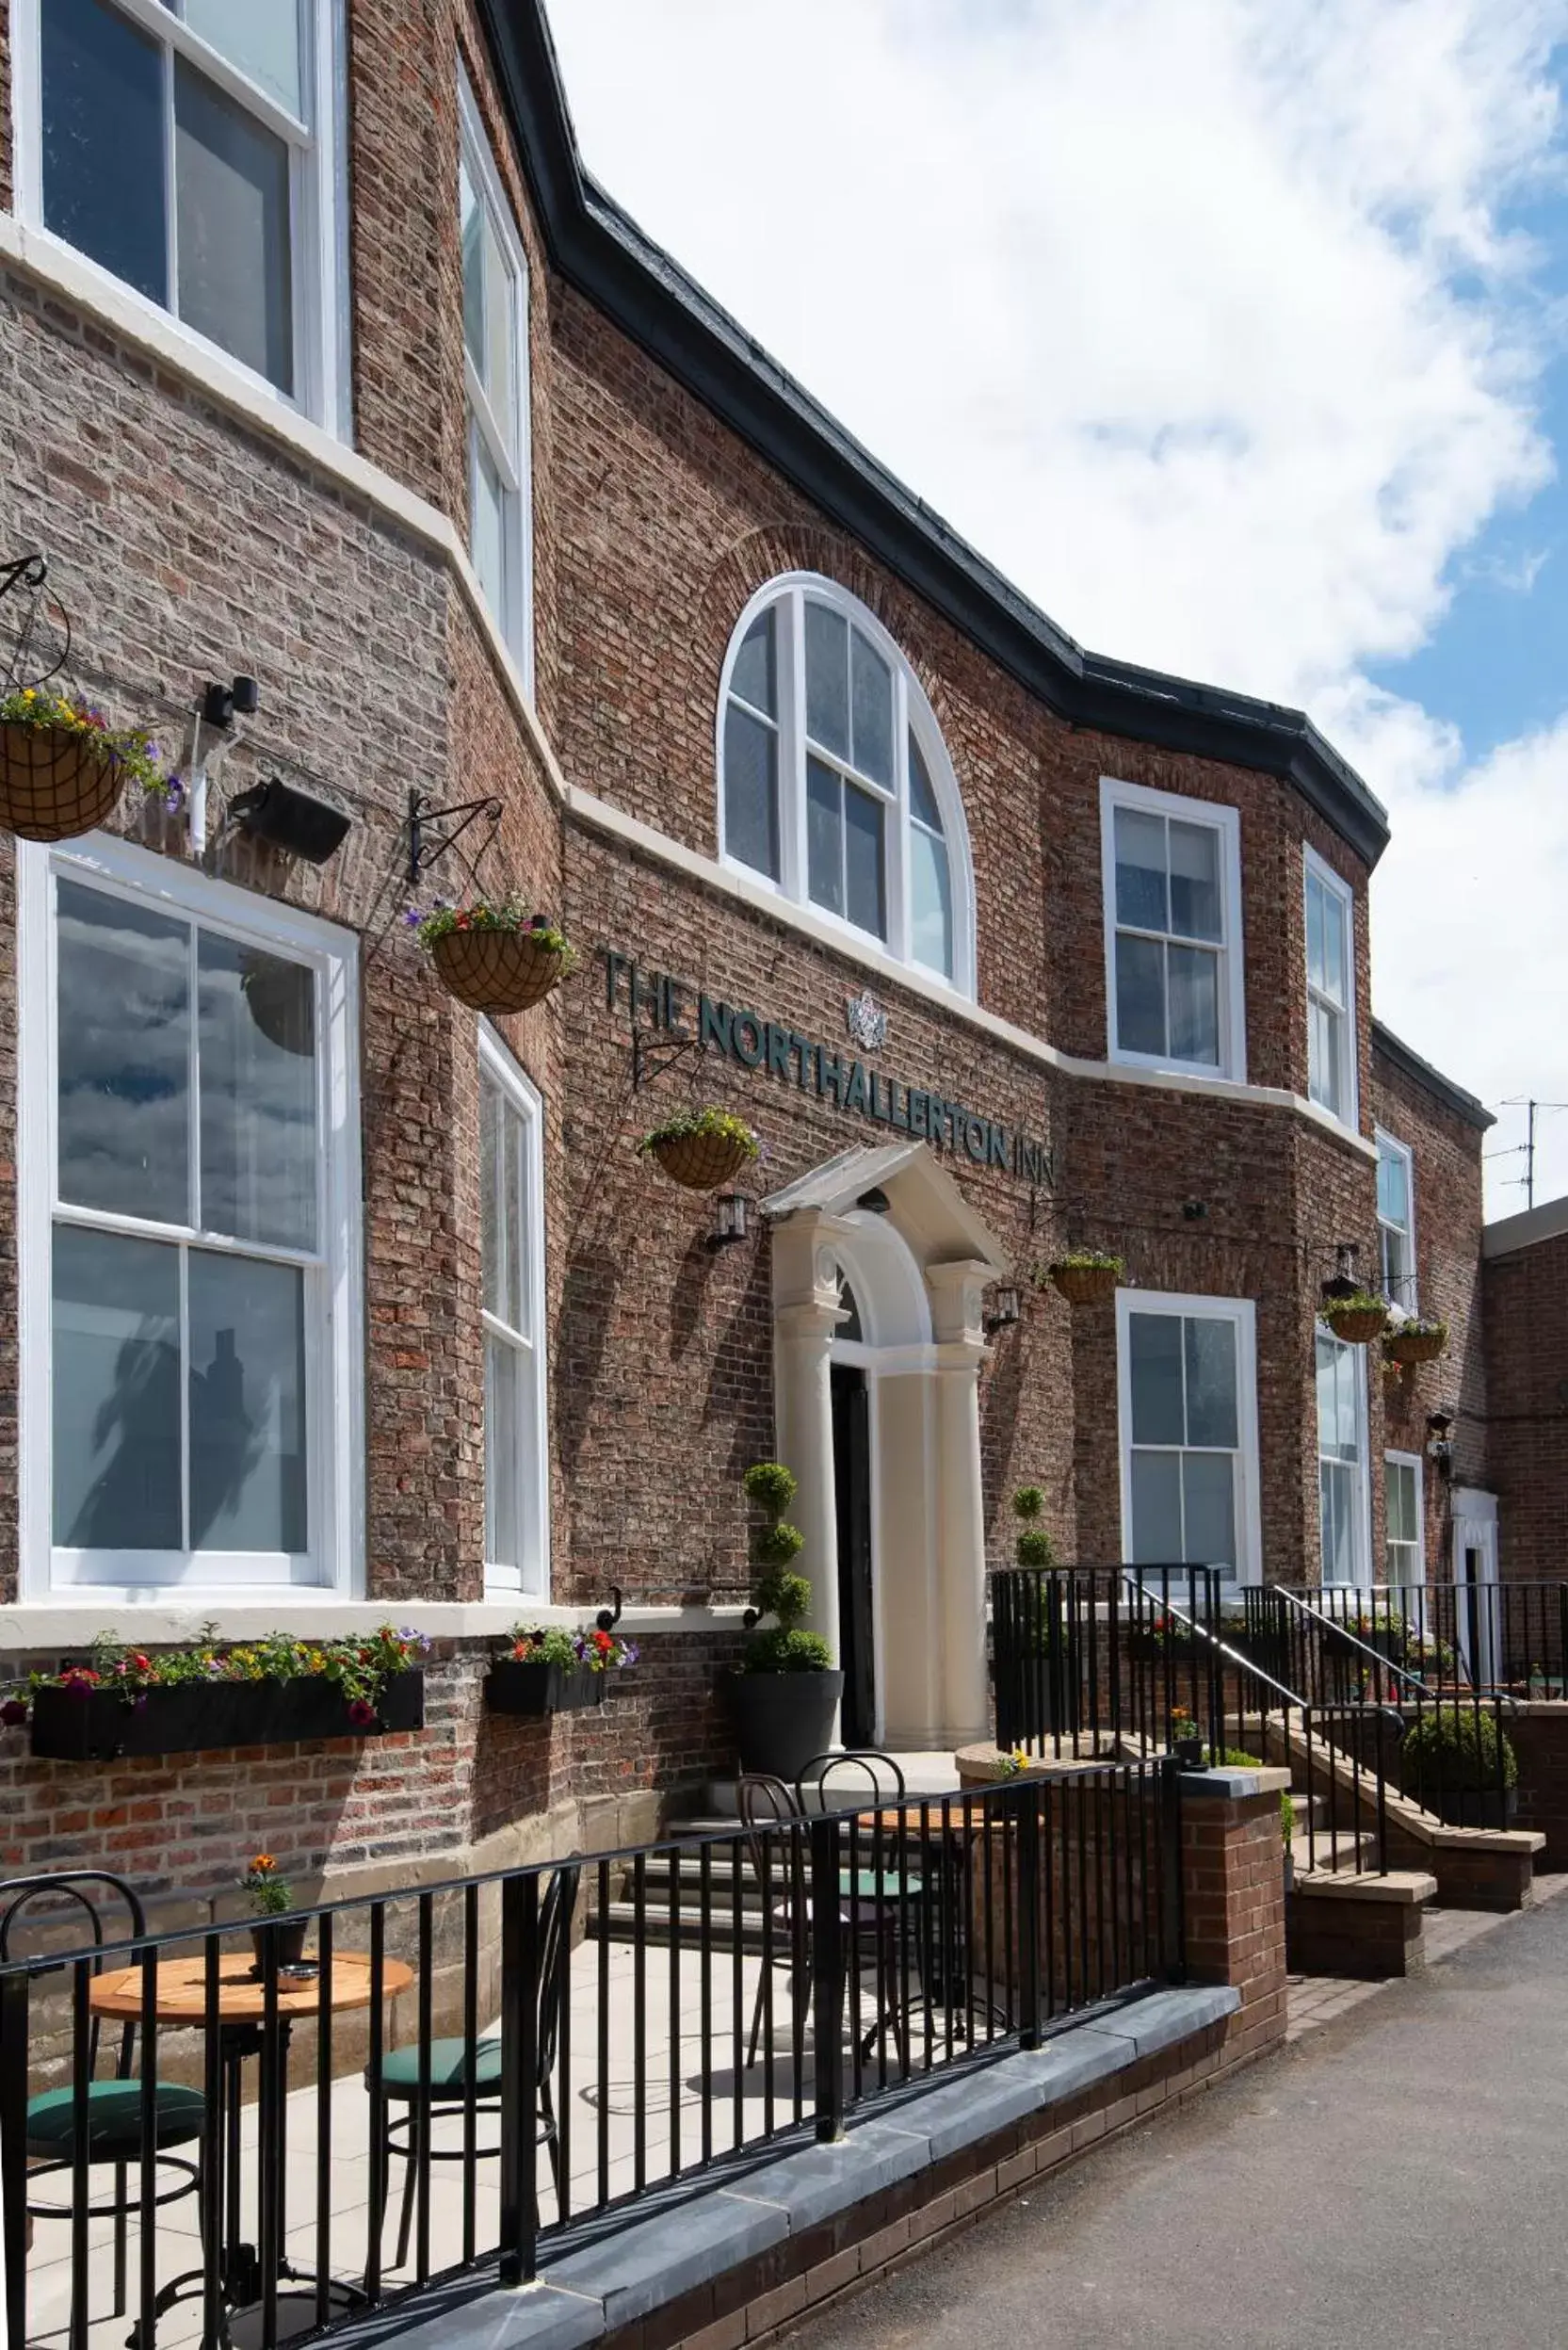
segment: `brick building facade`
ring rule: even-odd
[[[856,1656],[863,1734],[917,1746],[985,1727],[983,1570],[1011,1555],[1011,1489],[1036,1482],[1061,1558],[1222,1557],[1243,1580],[1382,1577],[1388,1452],[1414,1461],[1425,1572],[1445,1573],[1445,1493],[1423,1469],[1430,1413],[1456,1414],[1455,1479],[1486,1489],[1488,1371],[1478,1318],[1481,1110],[1373,1023],[1366,881],[1387,837],[1382,809],[1300,714],[1084,654],[862,451],[581,174],[537,0],[316,0],[298,54],[217,48],[152,0],[22,0],[0,41],[1,555],[46,549],[82,689],[180,748],[183,806],[122,809],[110,836],[0,851],[0,1650],[54,1657],[101,1624],[155,1645],[210,1617],[229,1631],[412,1621],[436,1640],[426,1731],[257,1766],[41,1765],[8,1732],[1,1866],[133,1852],[187,1881],[222,1876],[257,1832],[302,1871],[529,1845],[610,1807],[622,1828],[733,1760],[728,1685],[747,1585],[743,1467],[779,1451],[797,1472],[818,1621]],[[148,940],[178,935],[192,971],[230,970],[228,1050],[270,1099],[244,1143],[263,1189],[286,1178],[303,1118],[321,1221],[294,1249],[201,1212],[60,1188],[73,1151],[107,1182],[94,1099],[144,1120]],[[580,950],[579,973],[538,1008],[483,1027],[441,988],[400,915],[461,884],[461,847],[410,877],[411,793],[433,807],[500,803],[481,878],[550,910]],[[195,1458],[175,1541],[127,1540],[153,1472],[119,1357],[179,1252],[176,1382],[203,1396],[248,1314],[267,1400],[202,1534]],[[146,259],[93,180],[91,106],[120,73],[174,115],[173,157],[235,239],[236,272]],[[1420,1308],[1450,1321],[1449,1357],[1400,1385],[1322,1332],[1315,1308],[1346,1244],[1366,1279],[1382,1263],[1379,1132],[1406,1149]],[[497,1634],[515,1618],[578,1623],[617,1587],[643,1657],[602,1713],[518,1726],[483,1715],[477,1686]],[[762,1140],[747,1240],[715,1246],[713,1202],[672,1188],[635,1150],[643,1128],[687,1099],[739,1111]],[[314,1107],[232,1025],[256,956],[312,973]],[[351,819],[344,848],[318,867],[260,844],[227,811],[269,776],[318,795]],[[840,1584],[834,1394],[865,1392],[870,1592]],[[190,721],[206,684],[243,672],[262,694],[202,786]],[[1118,1298],[1070,1310],[1043,1268],[1084,1246],[1125,1260]],[[502,1240],[524,1275],[505,1312],[487,1285]],[[142,1184],[161,1143],[125,1144]]]

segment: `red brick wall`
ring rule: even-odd
[[[1427,1573],[1431,1580],[1447,1580],[1453,1574],[1447,1504],[1451,1483],[1485,1487],[1491,1483],[1489,1401],[1481,1291],[1482,1132],[1380,1052],[1374,1052],[1372,1107],[1377,1125],[1412,1150],[1418,1307],[1423,1316],[1447,1321],[1448,1352],[1435,1363],[1401,1372],[1374,1373],[1382,1398],[1384,1424],[1378,1466],[1384,1449],[1424,1454],[1428,1416],[1441,1410],[1455,1418],[1453,1478],[1446,1482],[1428,1462],[1424,1477]]]
[[[1568,1232],[1486,1261],[1483,1269],[1489,1443],[1494,1484],[1499,1496],[1499,1570],[1505,1578],[1560,1580],[1568,1574]]]

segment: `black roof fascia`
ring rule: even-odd
[[[582,166],[541,0],[479,0],[522,164],[552,261],[563,276],[781,473],[1033,693],[1071,723],[1274,775],[1292,784],[1369,866],[1376,863],[1390,837],[1386,812],[1366,785],[1299,710],[1086,653],[855,440],[593,182]]]
[[[1477,1097],[1461,1088],[1417,1054],[1374,1017],[1372,1024],[1372,1045],[1399,1073],[1423,1087],[1474,1127],[1483,1132],[1495,1126],[1495,1119]]]

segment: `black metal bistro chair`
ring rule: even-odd
[[[95,2015],[88,2029],[87,2163],[114,2167],[113,2189],[107,2199],[88,2203],[88,2217],[113,2219],[114,2317],[126,2309],[126,2222],[142,2208],[139,2192],[128,2192],[128,2173],[141,2164],[143,2086],[134,2068],[137,2026],[130,2020],[121,2025],[112,2076],[97,2078],[102,2026]],[[53,1941],[61,1926],[74,1935],[78,1917],[85,1921],[91,1942],[71,1941],[70,1951],[101,1953],[106,1941],[146,1937],[145,1908],[133,1887],[110,1872],[83,1870],[0,1881],[0,1962],[24,1954],[13,1947],[20,1917],[35,1905],[55,1905],[34,1922],[47,1928]],[[79,2152],[74,2083],[30,2097],[25,2113],[29,2218],[71,2220],[72,2203],[33,2199],[30,2190],[39,2179],[73,2168]],[[177,2182],[155,2194],[156,2209],[199,2192],[203,2164],[169,2150],[203,2140],[207,2110],[202,2094],[186,2085],[159,2081],[153,2095],[158,2168],[174,2171]],[[90,1899],[87,1888],[100,1888],[108,1902],[123,1905],[128,1931],[105,1934],[105,1901]],[[102,1955],[92,1957],[90,1972],[103,1972]]]
[[[797,2058],[811,1995],[812,1969],[811,1937],[812,1915],[804,1811],[800,1793],[776,1777],[756,1773],[737,1781],[737,1802],[751,1865],[770,1922],[769,1950],[758,1981],[747,2057],[747,2069],[755,2064],[767,2003],[769,1970],[787,1969]],[[856,1883],[850,1870],[840,1872],[839,1928],[850,1950],[856,1974],[874,1968],[878,1985],[878,2015],[860,2043],[865,2055],[891,2026],[902,2064],[908,2069],[908,2020],[897,1995],[898,1924],[897,1906],[881,1889]]]
[[[557,1867],[540,1906],[540,1961],[537,2028],[538,2073],[538,2142],[545,2147],[559,2207],[561,2186],[558,2120],[553,2083],[562,2013],[569,1992],[572,1924],[582,1873],[580,1862]],[[380,2110],[373,2118],[388,2154],[407,2163],[395,2267],[405,2265],[412,2229],[421,2153],[420,2045],[415,2043],[386,2054],[382,2059]],[[438,2038],[428,2045],[430,2121],[464,2109],[472,2080],[476,2115],[499,2117],[502,2079],[502,2040],[496,2032],[468,2041],[460,2036]],[[426,2152],[431,2162],[463,2162],[467,2147],[437,2147],[433,2134]],[[383,2164],[381,2207],[377,2215],[377,2234],[383,2226],[391,2175]],[[499,2144],[474,2147],[475,2160],[498,2159]]]

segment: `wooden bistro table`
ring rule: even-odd
[[[258,2196],[261,2243],[272,2248],[275,2275],[312,2285],[283,2261],[287,2046],[294,2021],[317,2018],[323,2011],[321,1972],[278,1969],[273,2008],[248,1946],[226,1952],[217,1961],[218,2111],[209,2117],[202,2164],[219,2167],[205,2209],[222,2213],[218,2274],[226,2309],[256,2304],[262,2298],[264,2264],[255,2246],[241,2237],[240,2123],[244,2062],[252,2056],[273,2061],[263,2066]],[[159,1960],[155,1969],[154,2015],[159,2025],[202,2030],[209,2024],[207,1959],[198,1956]],[[101,1973],[90,1985],[89,2005],[98,2015],[138,2023],[144,2018],[142,1969],[135,1967]],[[334,2014],[365,2009],[372,2002],[372,1960],[366,1953],[333,1951],[326,2006]],[[414,1969],[404,1961],[383,1956],[380,1966],[380,1998],[388,2001],[411,1986]],[[157,2295],[158,2311],[205,2287],[204,2269],[177,2277]],[[352,2306],[362,2298],[353,2288],[336,2281],[329,2288],[334,2303]]]

